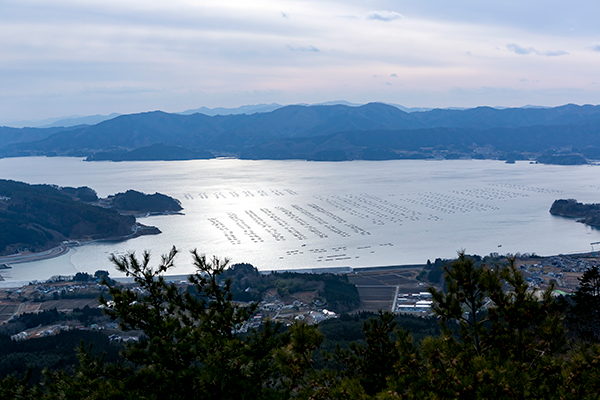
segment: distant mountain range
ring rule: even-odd
[[[234,109],[197,109],[175,114],[158,111],[118,116],[93,125],[74,126],[69,128],[0,128],[0,156],[58,155],[86,157],[90,160],[185,159],[225,155],[251,159],[289,159],[329,160],[427,158],[461,158],[538,159],[553,162],[558,154],[561,163],[580,163],[600,158],[600,106],[580,106],[571,104],[553,108],[526,107],[501,109],[486,107],[467,109],[440,109],[406,112],[396,106],[379,103],[371,103],[361,106],[343,104],[307,106],[303,105],[281,106],[274,104],[242,107],[236,110],[245,113],[233,113]]]

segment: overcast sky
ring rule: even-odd
[[[394,1],[314,0],[299,1],[269,0],[37,0],[0,0],[0,123],[22,119],[39,119],[59,116],[141,112],[158,109],[171,112],[201,107],[231,107],[262,103],[315,103],[341,99],[356,103],[379,101],[414,107],[559,105],[569,103],[600,104],[600,0],[398,0]]]

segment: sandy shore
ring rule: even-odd
[[[0,264],[5,264],[9,265],[13,264],[29,262],[44,260],[61,256],[65,254],[69,251],[69,247],[65,246],[60,246],[41,252],[32,253],[30,252],[16,254],[8,256],[0,256]]]

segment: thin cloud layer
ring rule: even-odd
[[[151,110],[178,111],[201,107],[230,107],[260,103],[321,103],[338,97],[356,103],[382,101],[414,107],[434,107],[492,105],[518,106],[524,104],[557,105],[567,103],[599,103],[600,85],[595,85],[600,54],[595,15],[600,14],[600,2],[588,0],[545,0],[489,2],[470,0],[417,2],[405,0],[344,1],[240,0],[151,0],[54,0],[5,0],[0,3],[0,124],[13,119],[137,112]]]
[[[319,52],[320,50],[313,46],[306,46],[294,47],[287,45],[288,49],[292,51],[311,52]]]
[[[596,52],[600,52],[600,43],[596,43],[594,44],[589,47],[592,51]]]
[[[368,13],[367,14],[367,19],[384,21],[385,22],[394,21],[392,20],[402,19],[403,17],[402,15],[394,11],[372,11]]]
[[[568,55],[568,52],[560,50],[556,51],[539,51],[532,47],[526,48],[514,43],[510,43],[506,45],[507,49],[519,55],[525,55],[532,54],[551,57],[557,56]]]

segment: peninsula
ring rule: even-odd
[[[32,259],[47,258],[63,254],[68,245],[95,240],[122,240],[143,235],[160,233],[159,228],[146,226],[137,222],[134,215],[153,213],[174,213],[182,209],[178,200],[158,193],[148,195],[132,190],[103,199],[99,199],[95,191],[87,187],[74,188],[51,185],[34,185],[8,180],[0,180],[0,227],[0,262],[28,261]]]
[[[574,199],[561,199],[559,200],[555,200],[550,210],[550,214],[554,215],[573,218],[577,218],[577,221],[593,227],[600,227],[600,204],[583,204]]]

